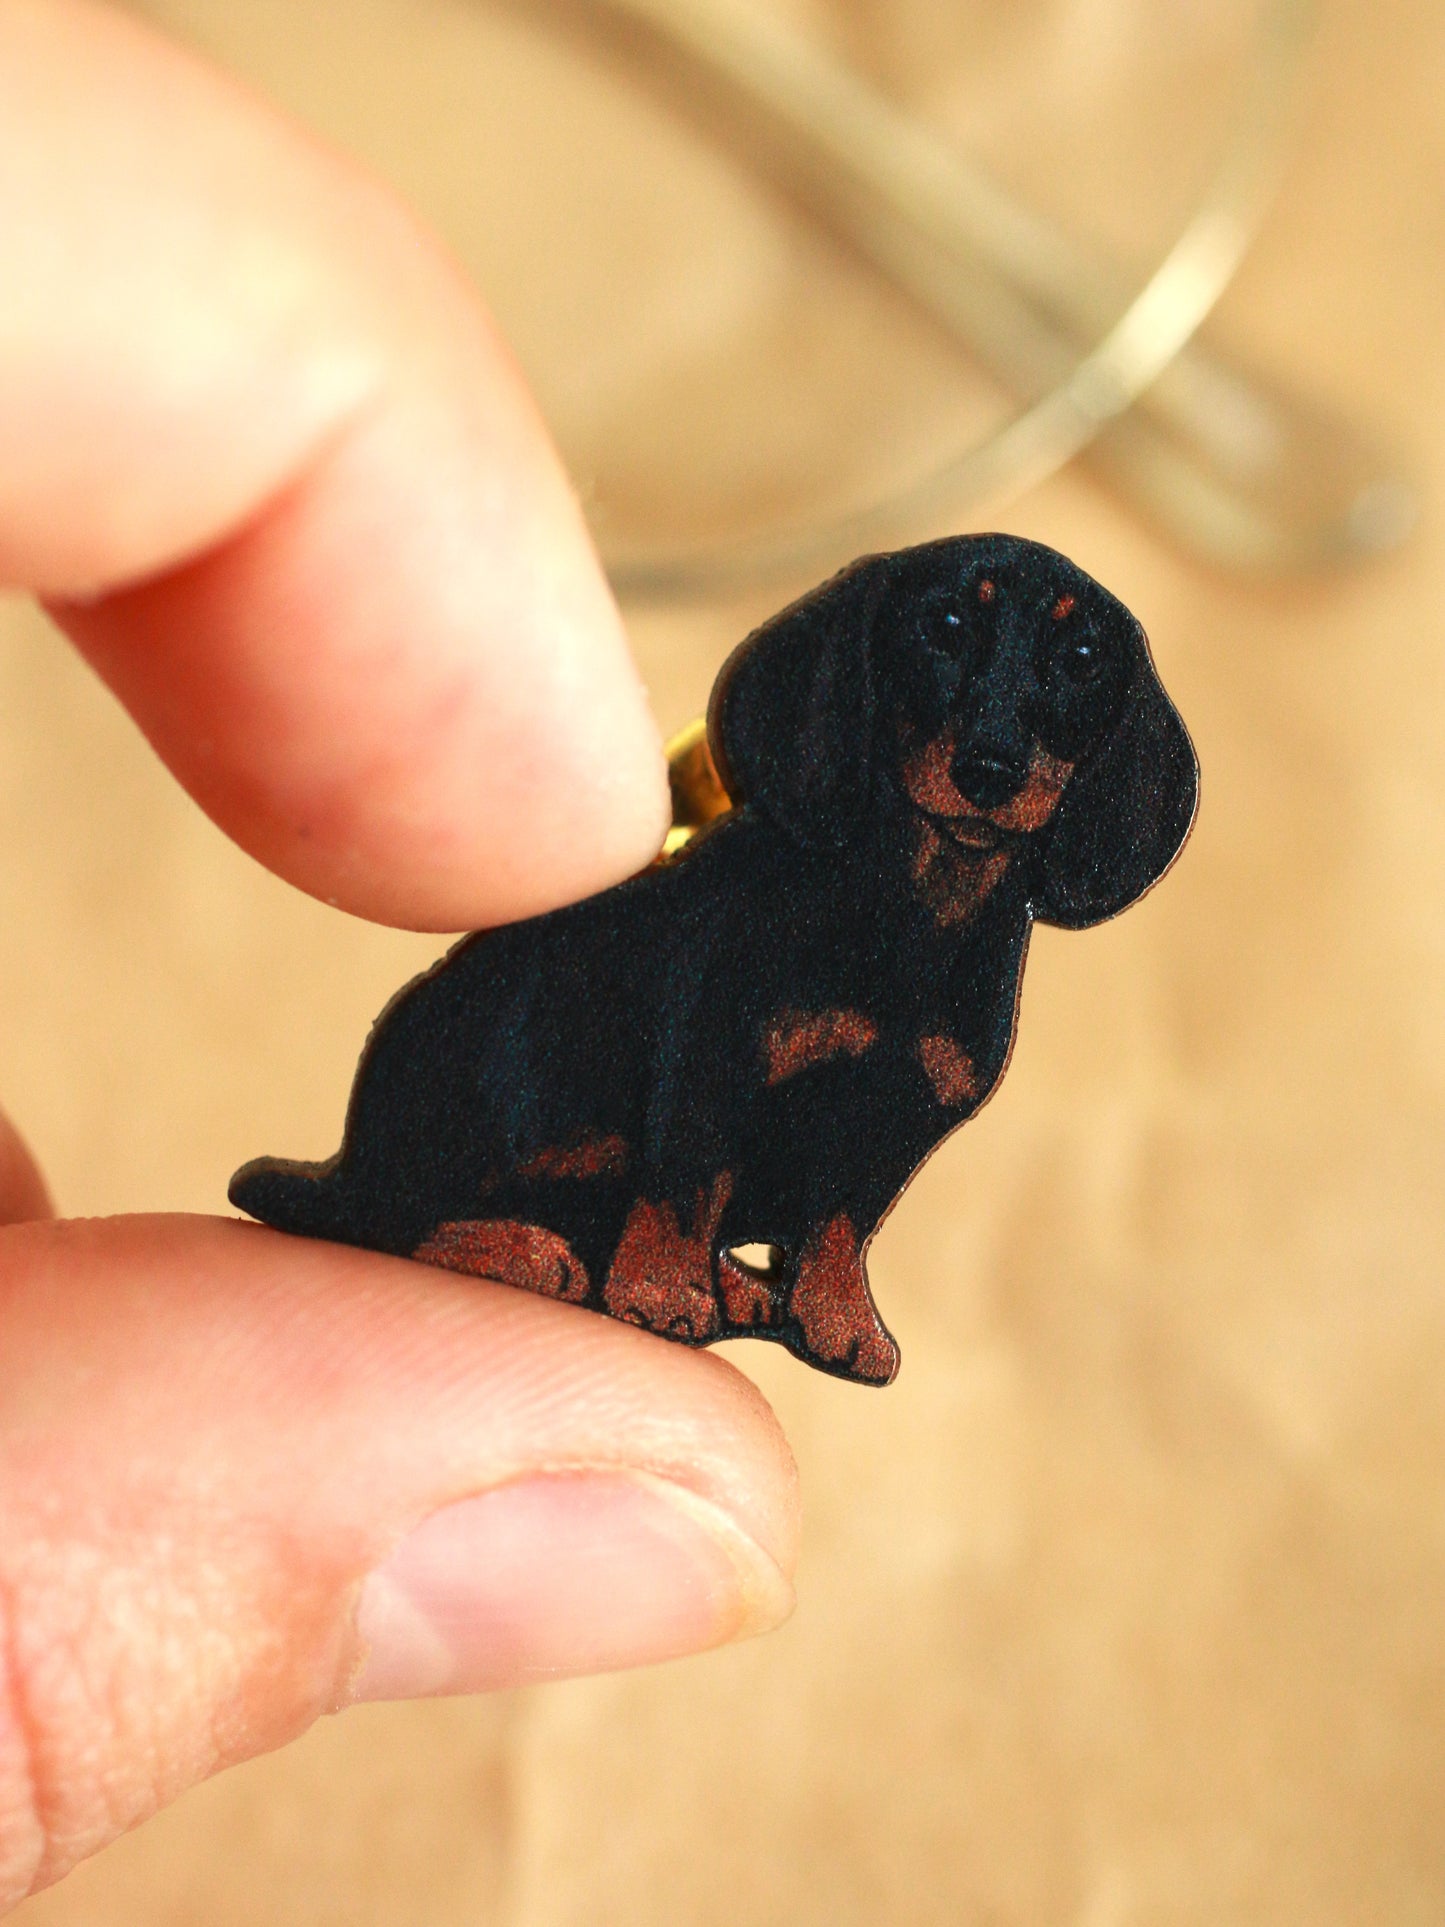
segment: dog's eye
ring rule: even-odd
[[[929,728],[936,727],[947,710],[957,701],[960,689],[971,672],[977,644],[958,609],[936,606],[921,613],[918,632],[920,648],[917,660],[924,671],[924,682],[919,686],[920,716]]]
[[[944,698],[951,698],[963,680],[965,666],[956,647],[956,638],[946,630],[930,639],[927,657],[935,684]]]
[[[1059,653],[1056,659],[1065,679],[1072,684],[1082,686],[1096,681],[1106,666],[1106,653],[1098,641],[1086,633],[1071,639]]]
[[[957,609],[936,607],[924,615],[921,622],[921,639],[931,655],[957,665],[972,653],[972,638],[962,615]]]

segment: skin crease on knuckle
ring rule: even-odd
[[[350,1662],[343,1581],[312,1573],[279,1543],[272,1554],[240,1562],[233,1544],[205,1556],[205,1524],[156,1531],[142,1502],[133,1533],[81,1543],[88,1521],[70,1521],[68,1541],[49,1542],[43,1524],[7,1537],[26,1551],[0,1570],[0,1906],[14,1906],[199,1782],[232,1763],[287,1743],[339,1698]]]
[[[24,1572],[0,1585],[0,1635],[4,1641],[0,1688],[0,1905],[15,1904],[212,1774],[299,1736],[321,1713],[341,1703],[354,1657],[348,1605],[356,1586],[346,1575],[317,1570],[281,1539],[244,1561],[230,1545],[196,1556],[206,1528],[173,1528],[187,1542],[178,1555],[154,1532],[117,1548],[106,1544],[33,1547]]]

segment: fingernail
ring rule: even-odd
[[[608,1473],[554,1474],[521,1480],[446,1507],[422,1523],[362,1585],[356,1623],[364,1654],[350,1697],[361,1701],[466,1693],[659,1661],[769,1630],[792,1609],[792,1586],[772,1558],[720,1507],[650,1474]]]

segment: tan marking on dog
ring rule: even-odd
[[[905,757],[902,764],[903,787],[913,803],[932,815],[957,820],[961,826],[972,820],[1004,830],[1033,831],[1043,826],[1055,811],[1075,764],[1050,753],[1040,744],[1033,745],[1026,782],[1014,799],[988,811],[971,802],[957,787],[951,770],[957,751],[956,731],[949,729],[921,745]]]
[[[981,1093],[972,1058],[947,1034],[930,1034],[920,1038],[917,1047],[918,1055],[940,1105],[954,1106],[966,1101],[975,1101]]]
[[[604,1304],[613,1315],[663,1335],[700,1343],[718,1335],[719,1313],[713,1286],[712,1248],[720,1216],[733,1187],[732,1174],[721,1172],[708,1191],[697,1193],[691,1226],[684,1229],[674,1205],[640,1200],[632,1207],[611,1264],[603,1292]]]
[[[817,1358],[846,1366],[855,1375],[872,1383],[887,1384],[897,1373],[899,1358],[897,1346],[879,1318],[867,1286],[860,1241],[848,1216],[840,1214],[828,1222],[803,1252],[789,1308],[801,1328],[809,1351]]]
[[[949,927],[969,921],[1006,872],[1011,859],[1008,850],[969,850],[954,844],[930,822],[918,820],[918,833],[910,871],[917,894],[940,926]]]
[[[911,800],[922,809],[939,816],[982,815],[958,790],[952,777],[952,766],[956,751],[956,732],[947,730],[928,740],[905,757],[902,764],[903,785]]]
[[[1015,797],[997,809],[986,813],[989,821],[1003,830],[1032,832],[1042,828],[1052,818],[1074,769],[1073,762],[1053,756],[1040,745],[1034,744],[1026,784]]]
[[[591,1134],[569,1145],[543,1148],[517,1167],[516,1176],[531,1179],[584,1178],[619,1174],[626,1168],[628,1153],[626,1141],[620,1136]]]
[[[837,1008],[814,1012],[786,1009],[769,1022],[763,1040],[768,1085],[778,1084],[806,1068],[844,1054],[858,1058],[876,1042],[877,1028],[871,1019],[856,1010]]]
[[[586,1270],[565,1239],[544,1227],[511,1220],[475,1220],[444,1222],[412,1254],[417,1260],[442,1268],[492,1280],[566,1302],[579,1303],[586,1297],[589,1283]]]
[[[957,748],[956,732],[948,729],[903,757],[902,783],[913,804],[941,822],[919,821],[912,861],[912,877],[920,897],[941,925],[950,926],[969,921],[1005,874],[1013,852],[997,846],[994,833],[1029,834],[1045,827],[1057,808],[1075,766],[1035,744],[1025,785],[1013,799],[993,810],[983,810],[962,794],[953,778],[952,767]]]
[[[778,1323],[778,1308],[766,1279],[735,1260],[729,1252],[723,1252],[719,1258],[718,1281],[723,1313],[729,1327],[743,1331],[770,1328]]]

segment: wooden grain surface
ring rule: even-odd
[[[1338,0],[1327,11],[1296,156],[1277,211],[1224,309],[1231,337],[1402,443],[1428,485],[1423,527],[1400,557],[1340,580],[1262,588],[1191,569],[1074,473],[1014,507],[1007,525],[1067,549],[1140,611],[1204,763],[1204,806],[1192,846],[1169,884],[1114,927],[1035,940],[1015,1064],[998,1102],[929,1166],[875,1248],[877,1294],[905,1351],[902,1378],[882,1397],[815,1376],[757,1346],[733,1352],[773,1398],[796,1445],[808,1503],[798,1615],[770,1640],[680,1665],[481,1702],[371,1708],[330,1721],[288,1752],[224,1775],[21,1911],[25,1927],[302,1927],[661,1927],[661,1923],[1091,1927],[1436,1923],[1445,1917],[1445,1227],[1441,1164],[1445,1077],[1445,543],[1438,506],[1445,467],[1445,18],[1430,0]],[[258,1149],[331,1149],[356,1049],[384,996],[438,946],[343,919],[281,886],[224,843],[150,760],[134,730],[32,610],[0,610],[0,1084],[71,1211],[221,1207],[230,1168]],[[694,713],[725,650],[765,603],[637,617],[634,638],[665,725]]]

